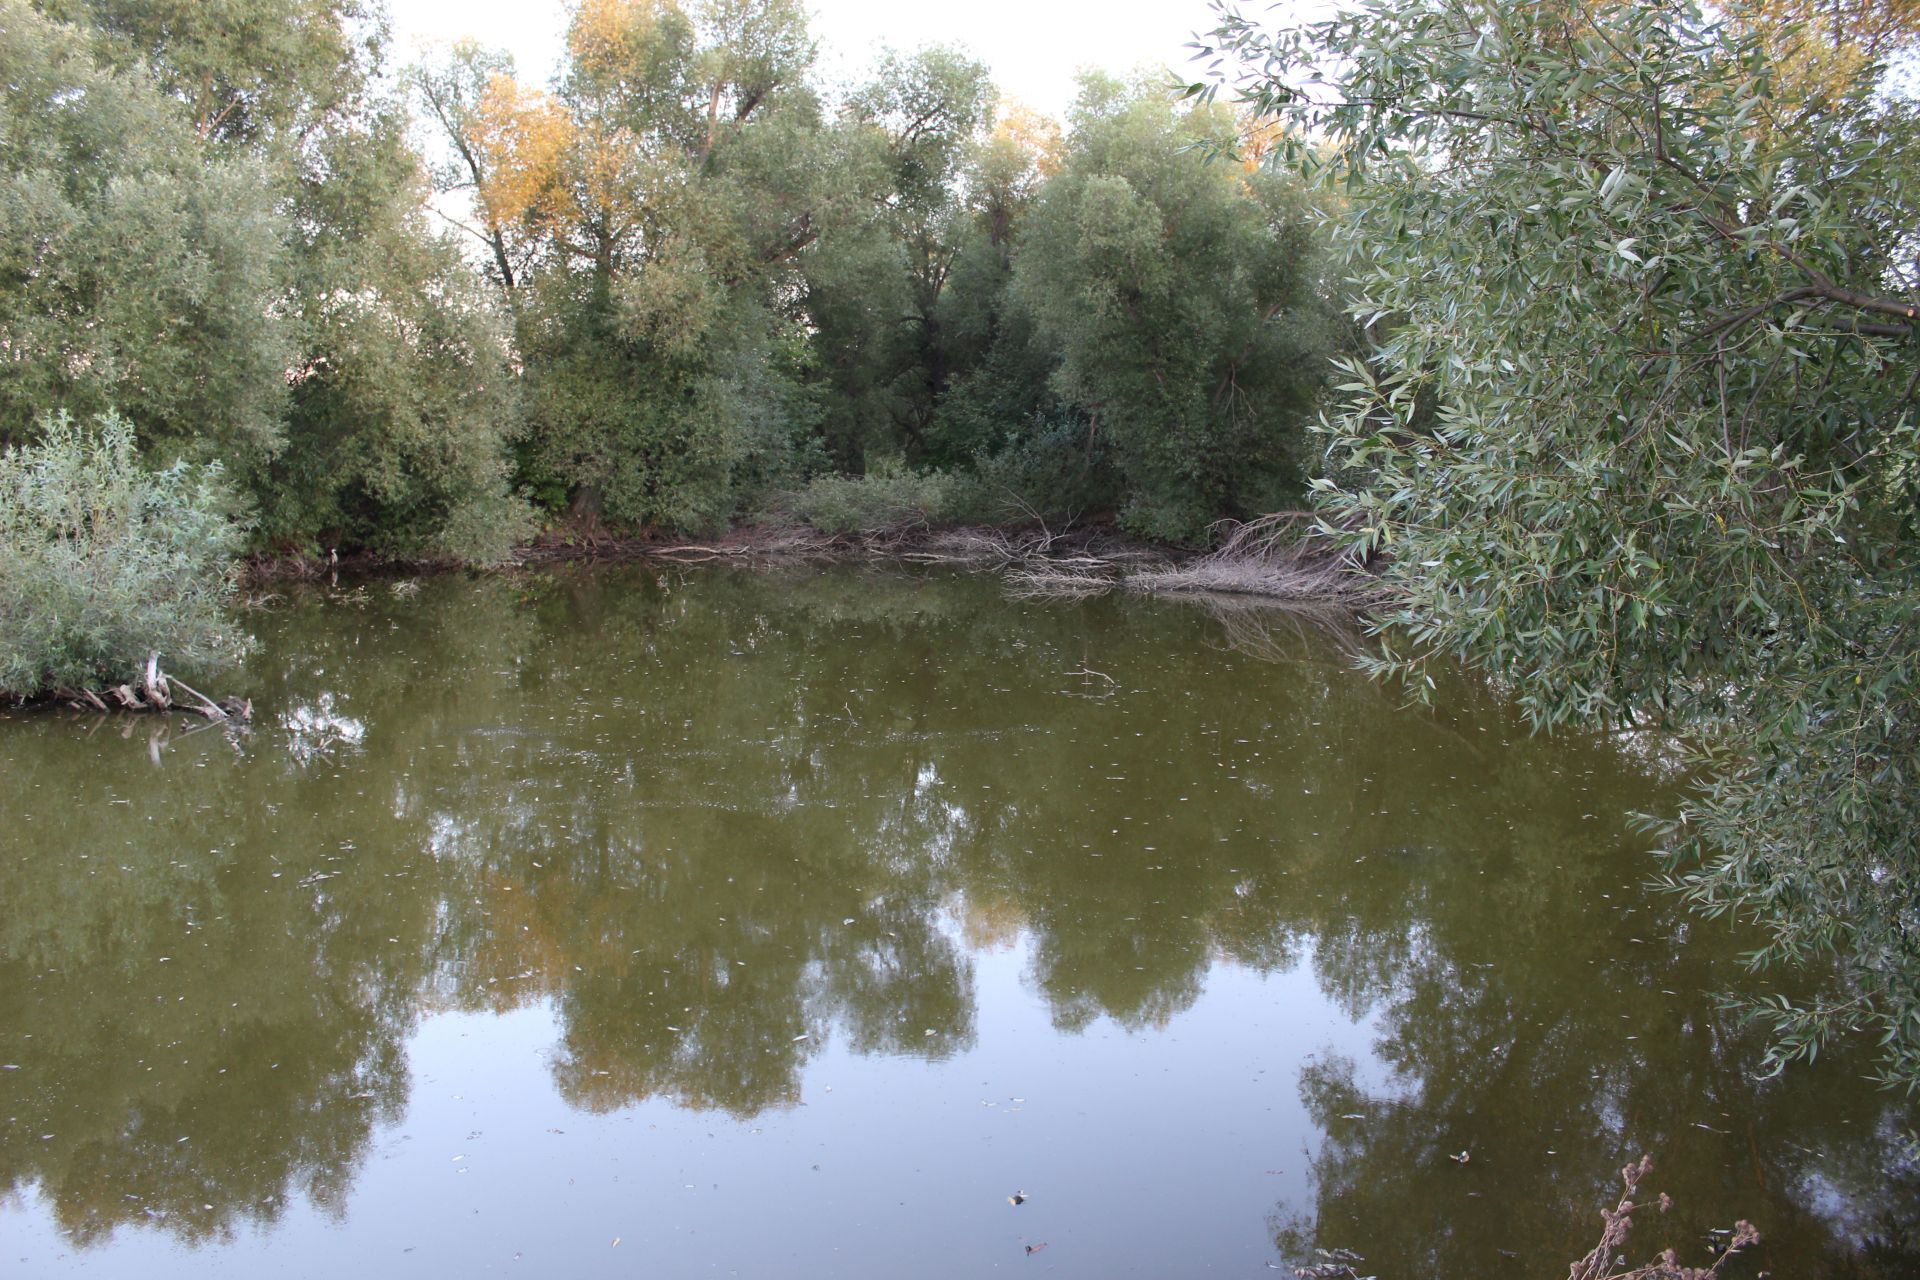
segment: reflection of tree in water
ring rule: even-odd
[[[1650,1190],[1685,1188],[1670,1215],[1640,1219],[1638,1243],[1650,1257],[1667,1243],[1704,1265],[1709,1231],[1743,1215],[1800,1247],[1765,1246],[1757,1263],[1780,1275],[1845,1274],[1845,1245],[1865,1223],[1820,1220],[1838,1202],[1870,1214],[1912,1204],[1916,1171],[1897,1156],[1897,1101],[1856,1089],[1836,1091],[1807,1071],[1762,1083],[1745,1072],[1760,1049],[1706,994],[1728,969],[1711,970],[1669,904],[1624,895],[1597,824],[1567,826],[1521,817],[1500,847],[1424,857],[1417,882],[1390,858],[1358,867],[1336,901],[1347,927],[1317,930],[1316,967],[1323,986],[1352,1012],[1374,1016],[1385,1079],[1370,1083],[1352,1059],[1325,1054],[1301,1070],[1300,1095],[1324,1136],[1313,1158],[1314,1203],[1277,1206],[1272,1223],[1282,1256],[1306,1260],[1314,1248],[1353,1247],[1379,1275],[1527,1276],[1582,1255],[1598,1235],[1597,1209],[1616,1195],[1612,1166],[1646,1152],[1656,1157]],[[1534,775],[1494,775],[1499,814],[1547,815]],[[1532,842],[1555,850],[1556,863],[1516,856]]]
[[[378,795],[360,767],[373,748],[402,780],[449,696],[445,684],[419,681],[408,653],[426,625],[449,630],[433,648],[455,662],[485,669],[523,645],[528,634],[479,595],[432,622],[374,610],[298,608],[262,624],[285,632],[268,667],[251,678],[262,725],[236,745],[210,733],[174,739],[155,770],[141,752],[115,752],[82,717],[27,717],[0,734],[0,775],[25,803],[18,820],[0,826],[0,901],[33,906],[0,914],[0,1033],[17,1068],[0,1074],[0,1167],[0,1187],[18,1190],[37,1182],[66,1231],[83,1244],[122,1224],[157,1225],[188,1241],[229,1236],[240,1223],[272,1221],[293,1196],[339,1213],[374,1128],[402,1115],[409,1089],[402,1045],[416,1021],[440,925],[426,819],[405,809],[403,780]],[[307,715],[280,729],[276,712],[305,708],[380,726],[376,743],[336,734],[317,751]],[[385,661],[364,661],[361,636],[373,627],[398,632],[399,645]]]
[[[189,1241],[227,1235],[241,1220],[270,1221],[292,1194],[337,1211],[374,1125],[399,1116],[408,1088],[400,1041],[412,1024],[433,903],[325,870],[338,845],[317,846],[264,865],[259,852],[284,846],[272,817],[250,802],[243,772],[221,747],[208,745],[191,799],[153,785],[156,775],[132,764],[116,777],[90,773],[84,803],[34,814],[34,821],[59,820],[58,836],[15,828],[0,834],[0,900],[33,908],[8,912],[0,931],[0,1025],[14,1035],[0,1093],[0,1184],[14,1189],[38,1180],[68,1233],[84,1244],[123,1222],[156,1223]],[[27,735],[0,765],[12,786],[71,794],[75,778],[50,743]],[[310,778],[290,777],[288,803],[324,804],[324,789]]]
[[[1272,972],[1306,959],[1342,1009],[1378,1018],[1392,1087],[1377,1098],[1331,1061],[1309,1074],[1307,1097],[1324,1127],[1317,1238],[1336,1244],[1378,1238],[1379,1215],[1465,1193],[1484,1169],[1526,1169],[1524,1238],[1578,1240],[1608,1171],[1546,1167],[1528,1143],[1559,1125],[1569,1145],[1644,1135],[1672,1144],[1690,1186],[1713,1186],[1724,1151],[1687,1126],[1701,1097],[1772,1134],[1804,1106],[1794,1079],[1758,1090],[1737,1074],[1745,1055],[1697,995],[1711,979],[1673,921],[1623,888],[1616,815],[1643,799],[1644,783],[1586,748],[1528,741],[1471,691],[1449,692],[1453,715],[1402,713],[1312,638],[1263,629],[1264,663],[1225,652],[1206,616],[1134,599],[1009,606],[989,581],[915,579],[886,572],[691,575],[642,572],[431,583],[405,604],[374,590],[364,608],[298,601],[273,619],[253,692],[264,724],[237,755],[213,738],[171,751],[159,772],[72,737],[70,720],[41,720],[0,734],[0,764],[32,818],[0,833],[0,900],[44,907],[0,920],[0,1035],[22,1070],[0,1073],[0,1114],[33,1118],[0,1131],[0,1187],[41,1185],[76,1240],[150,1220],[193,1240],[273,1217],[290,1195],[339,1206],[375,1125],[398,1118],[408,1091],[402,1047],[422,1009],[503,1010],[549,1000],[562,1027],[554,1081],[573,1105],[603,1112],[655,1096],[743,1117],[796,1100],[804,1064],[836,1035],[856,1052],[945,1058],[975,1038],[971,946],[1026,937],[1030,980],[1060,1028],[1162,1026],[1196,1001],[1216,961]],[[1855,1186],[1860,1146],[1797,1117],[1849,1158],[1758,1148],[1801,1182],[1770,1191],[1780,1212],[1819,1201],[1808,1178]],[[1438,1210],[1405,1228],[1406,1275],[1499,1256]],[[269,710],[305,707],[310,721],[364,726],[313,751]],[[123,775],[129,805],[109,805],[102,764]],[[1467,1170],[1441,1157],[1472,1148]]]

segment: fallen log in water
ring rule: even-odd
[[[204,716],[207,720],[246,723],[252,719],[252,707],[250,699],[227,697],[217,702],[175,676],[168,675],[160,668],[158,651],[150,653],[138,688],[130,682],[106,688],[104,698],[101,691],[63,686],[53,690],[52,699],[76,709],[109,712],[116,710],[139,713],[176,711]],[[176,698],[175,689],[193,701],[187,702]]]

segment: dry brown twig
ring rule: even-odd
[[[1652,1169],[1651,1156],[1643,1156],[1639,1162],[1623,1167],[1620,1171],[1624,1189],[1620,1200],[1614,1208],[1601,1210],[1604,1226],[1600,1241],[1585,1257],[1571,1265],[1569,1280],[1715,1280],[1728,1260],[1759,1242],[1760,1235],[1750,1222],[1737,1221],[1722,1253],[1709,1267],[1692,1267],[1680,1263],[1674,1250],[1668,1248],[1655,1261],[1630,1270],[1619,1270],[1626,1264],[1623,1249],[1632,1227],[1632,1215],[1643,1206],[1635,1201],[1638,1185]],[[1663,1192],[1654,1203],[1663,1213],[1671,1206],[1671,1199]]]
[[[1173,591],[1252,595],[1287,601],[1359,603],[1375,591],[1373,578],[1355,569],[1344,556],[1328,553],[1301,538],[1297,529],[1304,517],[1303,513],[1282,512],[1243,522],[1222,522],[1214,527],[1225,534],[1216,550],[1180,566],[1131,574],[1123,583],[1131,589],[1158,592]]]
[[[1215,526],[1221,541],[1212,552],[1178,563],[1161,562],[1126,570],[1119,561],[1138,557],[1107,553],[1090,544],[1073,556],[1051,556],[1055,535],[1007,544],[1006,565],[1012,592],[1019,597],[1092,595],[1118,588],[1147,592],[1252,597],[1290,604],[1353,608],[1378,595],[1378,580],[1340,553],[1331,553],[1300,536],[1306,513],[1282,512],[1243,522],[1225,521]]]

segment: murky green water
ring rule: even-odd
[[[253,694],[260,722],[249,737],[72,714],[0,716],[0,1273],[38,1275],[978,1276],[1002,1269],[1082,1276],[1288,1273],[1318,1246],[1356,1248],[1381,1278],[1552,1276],[1591,1244],[1618,1164],[1650,1150],[1677,1208],[1641,1238],[1700,1256],[1707,1228],[1753,1217],[1776,1275],[1910,1275],[1915,1255],[1855,1254],[1915,1224],[1916,1174],[1897,1154],[1910,1117],[1845,1055],[1771,1083],[1751,1078],[1757,1048],[1714,1003],[1745,937],[1687,919],[1637,886],[1648,870],[1624,816],[1661,798],[1654,767],[1603,742],[1529,739],[1495,700],[1464,685],[1417,712],[1345,669],[1333,638],[1171,602],[1010,603],[988,579],[854,570],[578,573],[298,596],[258,620],[263,656],[229,687]]]

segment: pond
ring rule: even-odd
[[[1622,1163],[1649,1152],[1674,1209],[1641,1225],[1634,1250],[1705,1260],[1709,1230],[1752,1218],[1775,1276],[1908,1275],[1919,1188],[1902,1100],[1865,1082],[1870,1045],[1761,1081],[1758,1043],[1719,1002],[1752,935],[1690,917],[1643,885],[1653,870],[1629,815],[1671,799],[1657,749],[1571,735],[1532,737],[1498,697],[1462,678],[1417,709],[1351,670],[1341,628],[1275,613],[1136,598],[1016,602],[990,577],[870,566],[796,570],[646,567],[296,591],[252,620],[262,651],[219,689],[253,696],[252,732],[62,712],[0,715],[0,1270],[10,1275],[1120,1276],[1285,1274],[1343,1247],[1383,1280],[1556,1275],[1594,1243]]]

